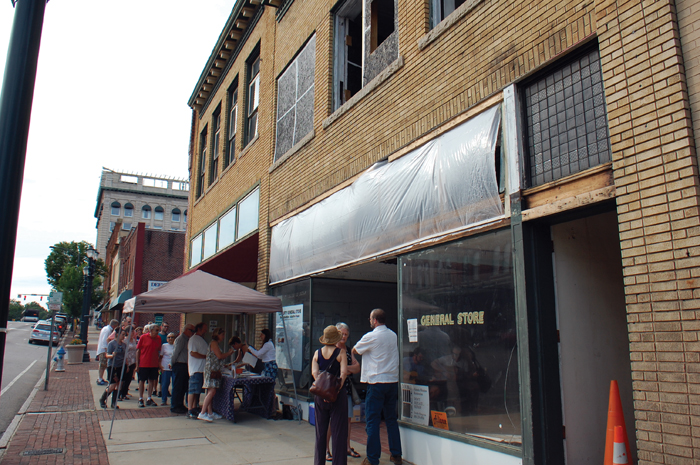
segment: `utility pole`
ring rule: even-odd
[[[4,79],[0,96],[0,199],[3,199],[3,207],[0,211],[0,257],[4,257],[0,262],[0,384],[2,380],[2,370],[4,362],[10,294],[20,203],[31,111],[46,0],[12,0],[15,8],[15,13],[5,69]]]

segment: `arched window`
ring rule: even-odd
[[[133,217],[133,212],[134,208],[132,204],[130,203],[126,203],[124,206],[124,216],[127,217]]]
[[[155,209],[155,213],[154,218],[156,220],[163,220],[164,216],[164,210],[161,206],[157,206]]]
[[[180,222],[181,211],[177,208],[174,208],[172,211],[172,222]]]
[[[142,208],[142,218],[145,219],[150,219],[151,215],[151,207],[147,205],[144,205]]]
[[[111,203],[111,215],[114,216],[120,216],[121,210],[121,205],[119,202],[115,201]]]

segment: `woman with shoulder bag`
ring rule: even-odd
[[[360,454],[350,445],[351,421],[353,414],[353,405],[360,402],[359,396],[352,385],[352,375],[360,372],[360,365],[355,356],[347,346],[347,342],[350,334],[349,327],[346,323],[340,322],[335,325],[340,332],[342,336],[341,340],[336,344],[336,347],[345,350],[347,354],[347,368],[348,374],[344,384],[347,392],[348,400],[348,423],[347,446],[347,456],[355,458],[359,458]],[[326,451],[326,462],[332,462],[332,455],[330,445],[331,432],[329,427],[329,431],[327,436]],[[357,400],[353,401],[354,396]]]
[[[223,417],[213,411],[213,400],[215,396],[217,388],[220,388],[222,374],[221,369],[223,365],[223,360],[233,354],[233,347],[226,353],[222,352],[219,346],[220,341],[224,339],[225,328],[218,328],[213,331],[208,353],[207,352],[204,374],[204,380],[203,387],[207,389],[207,393],[200,413],[197,418],[211,423],[215,419],[219,419]]]
[[[325,461],[327,431],[330,423],[333,442],[332,465],[347,465],[346,447],[348,430],[347,415],[347,396],[344,392],[338,394],[344,384],[347,374],[347,359],[346,350],[334,347],[342,339],[342,335],[336,326],[330,325],[324,329],[323,335],[319,340],[324,346],[315,352],[312,363],[312,375],[315,381],[312,391],[321,380],[325,381],[331,380],[335,381],[334,392],[336,396],[334,401],[327,400],[319,395],[315,395],[316,442],[315,446],[314,465],[323,465]]]

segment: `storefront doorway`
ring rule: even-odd
[[[611,211],[552,225],[551,230],[553,249],[552,257],[558,338],[562,415],[564,430],[564,453],[567,465],[598,463],[602,460],[605,443],[610,380],[618,380],[627,428],[631,435],[632,456],[636,458],[630,360],[620,247],[616,213]]]

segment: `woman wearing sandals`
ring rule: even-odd
[[[341,340],[336,345],[336,347],[345,350],[347,354],[347,366],[348,374],[345,383],[345,387],[347,391],[348,403],[348,423],[347,446],[347,456],[359,458],[360,454],[353,449],[350,445],[351,421],[353,415],[352,386],[352,375],[360,372],[360,365],[355,356],[347,346],[347,341],[349,337],[349,327],[346,323],[340,322],[335,325],[340,332],[342,336]],[[326,461],[332,462],[332,455],[330,451],[330,443],[331,433],[329,424],[326,446]]]
[[[325,461],[326,443],[329,426],[332,433],[333,443],[333,454],[332,461],[333,465],[347,465],[347,456],[343,450],[346,446],[348,430],[347,425],[347,398],[342,389],[335,402],[329,402],[318,396],[314,398],[316,426],[316,438],[314,460],[314,465],[323,465]],[[324,346],[314,353],[312,364],[312,375],[315,381],[322,370],[341,378],[341,386],[345,381],[347,374],[347,357],[345,349],[336,348],[336,344],[341,341],[342,335],[336,326],[331,325],[325,328],[323,335],[319,340]]]
[[[226,353],[222,352],[219,346],[220,341],[224,339],[225,328],[216,328],[212,334],[212,338],[206,358],[203,387],[207,389],[207,393],[200,412],[197,418],[211,423],[215,419],[221,419],[222,416],[213,411],[213,400],[217,390],[220,386],[221,382],[221,371],[223,364],[223,360],[233,354],[234,349],[232,348]]]

